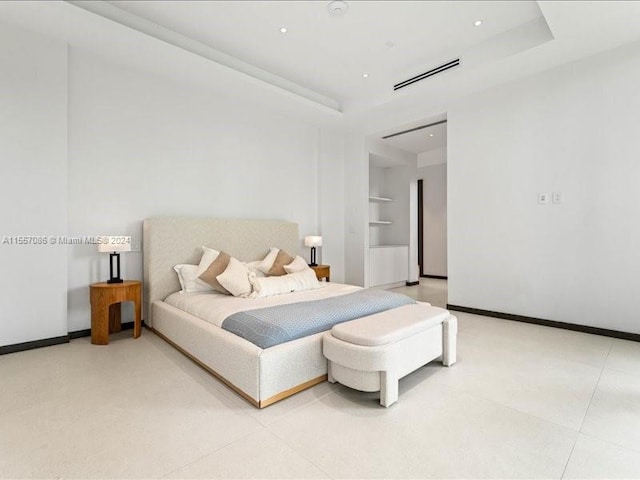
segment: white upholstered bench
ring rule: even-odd
[[[423,303],[416,303],[336,325],[323,336],[323,352],[328,361],[328,380],[332,383],[338,382],[355,389],[368,392],[380,391],[380,404],[388,407],[398,399],[398,383],[399,379],[437,358],[442,356],[442,364],[449,366],[456,362],[457,319],[446,310]]]

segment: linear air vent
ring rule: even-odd
[[[409,79],[394,85],[394,91],[401,89],[417,82],[445,71],[460,65],[460,60],[459,58],[432,69],[426,72],[413,77]]]
[[[442,124],[447,123],[447,119],[428,124],[424,125],[423,125],[406,130],[387,135],[382,137],[382,139],[387,139],[401,135],[430,127],[435,126]]]

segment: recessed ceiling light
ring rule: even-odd
[[[281,29],[280,27],[280,32],[283,33],[283,34],[288,32],[288,29],[286,27],[282,27]]]
[[[476,26],[476,27],[481,25],[483,23],[482,20],[477,20],[474,22],[474,26]]]
[[[434,134],[432,133],[428,135],[431,137],[434,137]]]
[[[369,76],[369,74],[368,73],[364,73],[362,74],[363,78],[368,78]]]

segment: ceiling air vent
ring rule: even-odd
[[[460,60],[459,58],[432,69],[426,72],[413,77],[409,79],[394,85],[394,91],[398,90],[425,79],[432,76],[442,73],[447,70],[451,69],[460,65]]]

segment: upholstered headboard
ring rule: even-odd
[[[162,300],[172,293],[181,289],[173,267],[178,264],[198,264],[202,254],[201,245],[225,251],[240,260],[247,261],[262,259],[272,246],[281,248],[294,255],[299,253],[300,243],[297,223],[267,220],[216,219],[181,217],[160,217],[143,220],[144,297],[144,317],[146,325],[153,326],[151,305],[154,301]]]

